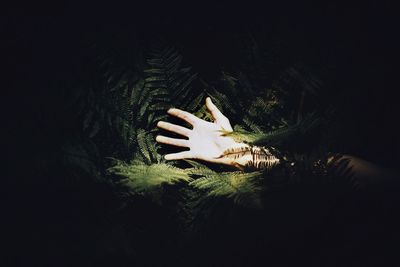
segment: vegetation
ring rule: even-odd
[[[178,246],[184,246],[195,233],[210,230],[210,222],[219,218],[223,221],[224,212],[246,209],[261,212],[268,203],[268,195],[282,188],[299,184],[313,187],[324,183],[337,185],[341,188],[354,188],[355,184],[345,162],[338,155],[333,162],[328,163],[329,136],[325,127],[332,110],[317,105],[318,93],[324,89],[322,82],[303,66],[296,65],[286,68],[268,60],[269,54],[258,50],[254,61],[254,45],[243,49],[243,64],[235,71],[222,71],[218,80],[207,81],[192,69],[176,48],[165,41],[158,40],[151,43],[146,50],[130,48],[125,50],[105,44],[92,46],[93,55],[85,76],[77,82],[77,86],[68,89],[69,97],[68,111],[73,114],[76,130],[75,139],[66,142],[63,147],[63,160],[66,169],[71,170],[76,177],[92,177],[96,183],[105,184],[119,198],[119,212],[140,214],[141,206],[151,205],[150,212],[166,212],[168,218],[173,218],[174,227],[168,228],[173,240],[178,240]],[[204,105],[206,96],[210,96],[234,126],[234,132],[229,134],[236,140],[257,145],[268,146],[284,163],[275,168],[256,171],[233,171],[225,167],[188,160],[167,162],[161,156],[175,149],[155,143],[155,137],[160,131],[155,124],[160,120],[168,120],[178,124],[184,123],[168,116],[167,108],[176,107],[188,111],[205,120],[212,120]],[[135,222],[136,227],[145,227],[141,222]],[[142,235],[134,230],[134,238]],[[147,249],[141,246],[140,251]]]

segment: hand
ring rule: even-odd
[[[233,159],[227,157],[223,157],[223,152],[229,149],[246,146],[246,144],[236,142],[230,137],[224,135],[224,133],[233,131],[233,130],[229,121],[212,102],[209,96],[206,100],[206,106],[214,119],[213,123],[201,119],[190,113],[175,108],[168,110],[169,114],[184,120],[193,126],[193,129],[189,129],[181,126],[162,121],[158,122],[157,126],[168,131],[173,132],[188,138],[189,139],[179,139],[162,136],[160,135],[155,138],[157,142],[176,146],[189,148],[191,150],[165,155],[165,160],[196,159],[216,163],[220,163],[230,165],[234,165]]]

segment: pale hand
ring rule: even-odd
[[[223,157],[223,152],[229,149],[246,146],[245,144],[236,142],[230,136],[224,136],[224,133],[233,131],[233,130],[229,121],[212,102],[209,96],[206,100],[206,106],[214,119],[214,122],[210,122],[203,120],[188,112],[173,108],[167,111],[169,114],[177,117],[187,122],[193,126],[193,129],[189,129],[178,125],[162,121],[158,122],[157,127],[179,134],[189,139],[180,139],[167,137],[159,135],[155,138],[157,142],[176,146],[189,148],[189,150],[165,155],[165,160],[194,159],[203,160],[209,162],[233,165],[234,163],[232,159],[227,157]]]

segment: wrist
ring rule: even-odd
[[[248,169],[257,169],[255,170],[264,169],[270,169],[278,165],[281,161],[276,156],[271,153],[270,149],[263,147],[251,146],[247,144],[243,143],[237,143],[235,146],[225,150],[222,157],[229,165],[234,166],[241,170]]]

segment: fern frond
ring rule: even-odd
[[[201,108],[194,112],[194,115],[200,118],[201,119],[211,122],[214,120],[213,116],[211,114],[208,110],[206,106],[204,104]]]
[[[192,180],[187,173],[183,170],[164,163],[148,165],[142,162],[136,160],[129,163],[117,160],[115,165],[108,169],[109,173],[117,175],[122,179],[119,182],[127,187],[132,194],[142,194],[146,192],[154,190],[164,184],[174,184],[180,182],[188,182]]]
[[[239,147],[228,149],[223,152],[223,156],[231,158],[236,159],[243,156],[247,154],[251,151],[251,148],[248,146],[241,146],[243,147]]]
[[[259,138],[253,141],[253,144],[260,145],[273,145],[284,142],[295,136],[299,138],[310,132],[318,127],[323,121],[314,114],[309,114],[302,120],[295,124],[280,128],[272,131],[266,134],[259,136]]]
[[[137,131],[137,135],[138,149],[141,153],[141,154],[144,158],[146,163],[149,164],[152,162],[151,153],[149,150],[149,148],[147,146],[146,140],[146,136],[147,132],[145,130],[141,129],[140,129],[138,130]]]
[[[263,129],[262,131],[261,126],[257,125],[258,124],[249,118],[250,117],[245,116],[243,119],[244,124],[251,130],[256,133],[263,133]]]
[[[206,190],[208,197],[223,197],[232,198],[235,203],[260,208],[261,200],[259,194],[261,192],[261,188],[258,184],[260,177],[261,179],[262,172],[256,171],[258,172],[224,172],[220,173],[212,171],[211,169],[205,170],[202,168],[198,169],[190,170],[190,174],[195,174],[203,177],[196,179],[189,183],[193,187],[203,190]]]
[[[252,101],[252,102],[249,109],[248,110],[248,114],[253,117],[260,116],[264,116],[269,114],[273,112],[276,107],[280,104],[278,98],[272,93],[268,93],[265,98],[258,97]],[[271,92],[272,90],[267,91]]]
[[[284,127],[271,131],[268,133],[262,135],[258,135],[257,138],[252,140],[252,143],[256,145],[273,145],[287,140],[298,133],[298,128],[294,126],[290,127]]]
[[[234,131],[232,132],[225,132],[222,134],[232,138],[237,142],[253,143],[255,141],[263,137],[264,135],[264,133],[256,133],[247,131],[240,126],[239,125],[235,125],[234,127]]]

